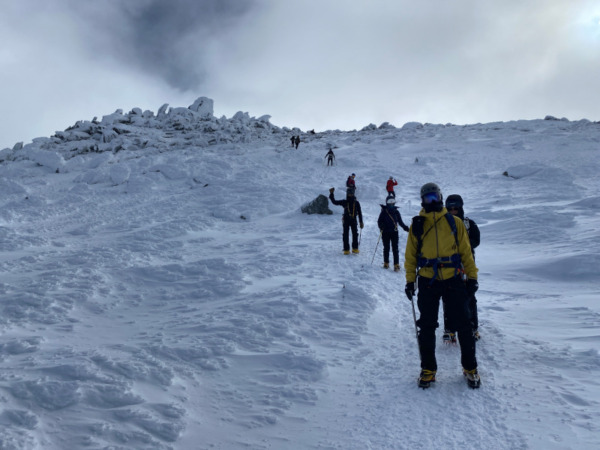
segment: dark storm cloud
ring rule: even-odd
[[[255,2],[247,0],[204,0],[200,1],[188,0],[152,0],[132,2],[122,0],[109,3],[108,9],[99,12],[97,6],[83,5],[79,1],[73,4],[84,21],[97,30],[98,20],[102,28],[110,30],[111,39],[103,39],[100,45],[95,47],[94,51],[106,52],[121,62],[160,77],[173,87],[183,90],[197,89],[206,78],[207,72],[206,49],[210,42],[224,36],[255,7]]]
[[[252,2],[235,0],[206,0],[200,1],[178,0],[167,2],[155,0],[139,11],[128,12],[126,19],[131,28],[133,54],[140,66],[160,73],[172,86],[187,90],[198,86],[205,77],[203,42],[211,37],[227,33],[229,28],[236,26],[236,21],[247,13],[252,8]]]

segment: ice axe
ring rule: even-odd
[[[416,290],[415,293],[412,298],[410,298],[412,308],[413,320],[415,328],[415,333],[419,350],[420,352],[419,338],[417,322],[415,309],[414,302],[414,296],[418,295]],[[415,281],[415,285],[416,285],[418,290],[418,276]]]
[[[416,337],[418,345],[419,345],[418,332],[416,315],[414,303],[413,299],[409,300],[411,301],[412,308],[413,318],[415,329]]]
[[[378,246],[380,240],[382,235],[382,230],[380,230],[379,238],[378,239],[375,249],[372,259],[371,266],[373,263],[374,259]]]

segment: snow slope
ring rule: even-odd
[[[0,438],[0,449],[170,449],[410,449],[414,448],[561,449],[600,448],[600,355],[600,274],[599,124],[587,121],[543,120],[454,126],[410,123],[399,129],[389,126],[311,134],[271,125],[267,115],[257,119],[241,112],[229,119],[212,117],[212,100],[200,99],[189,108],[160,108],[157,114],[136,109],[78,123],[63,132],[0,152]],[[478,223],[483,237],[476,257],[480,271],[479,312],[482,338],[477,348],[483,387],[474,392],[462,380],[458,348],[438,345],[438,381],[431,390],[417,389],[419,362],[411,305],[404,295],[404,275],[383,270],[376,221],[390,174],[398,178],[397,199],[405,223],[420,210],[418,188],[427,181],[437,182],[445,194],[462,194],[467,215]],[[302,215],[299,207],[335,186],[339,197],[349,173],[354,172],[365,219],[359,255],[341,255],[341,208],[330,205],[334,215]],[[327,147],[334,146],[336,167],[324,166]],[[300,149],[291,149],[289,136],[301,133]]]

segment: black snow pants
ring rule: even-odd
[[[357,222],[356,218],[352,219],[348,217],[343,217],[343,251],[350,251],[349,240],[349,235],[350,229],[352,232],[352,249],[359,249],[358,238],[358,231]]]
[[[472,329],[477,331],[478,327],[478,321],[477,300],[475,295],[471,295],[469,299],[469,313],[470,313]],[[455,332],[456,330],[449,320],[446,311],[446,303],[444,299],[443,300],[444,329],[448,331]]]
[[[421,369],[437,370],[437,363],[435,355],[435,346],[436,342],[435,331],[439,326],[438,319],[440,300],[444,296],[446,308],[446,313],[451,324],[455,325],[461,350],[461,362],[464,369],[471,370],[477,367],[475,340],[472,331],[469,303],[469,296],[464,283],[459,276],[446,280],[435,280],[432,284],[430,278],[418,277],[418,307],[421,315],[417,321],[419,347],[421,358]]]
[[[382,234],[383,254],[384,262],[389,264],[389,259],[390,243],[392,249],[394,265],[399,265],[399,260],[398,239],[399,241],[398,231],[383,231]]]

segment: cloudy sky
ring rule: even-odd
[[[334,129],[349,130],[386,122],[399,126],[409,121],[458,124],[542,118],[546,115],[600,121],[600,2],[589,0],[431,0],[423,3],[410,0],[107,0],[89,3],[78,0],[0,0],[0,97],[3,112],[0,124],[0,149],[40,136],[48,136],[81,120],[138,107],[156,112],[161,105],[188,106],[200,95],[215,100],[215,115],[230,117],[240,110],[257,117],[269,114],[274,125],[319,130]]]

